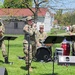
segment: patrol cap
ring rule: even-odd
[[[25,19],[28,20],[32,20],[32,18],[33,17],[29,16]]]
[[[40,25],[40,28],[43,29],[44,27],[44,25]]]

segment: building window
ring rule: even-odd
[[[18,29],[18,23],[16,22],[14,22],[14,29]]]

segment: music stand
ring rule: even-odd
[[[67,39],[65,40],[70,41],[75,41],[75,35],[69,35],[64,37]]]
[[[61,43],[64,39],[66,37],[62,36],[48,36],[44,41],[43,43],[45,44],[54,43],[52,44]],[[53,55],[53,73],[52,74],[54,75],[54,52]]]
[[[16,36],[3,36],[0,40],[8,40],[8,53],[7,51],[8,61],[9,59],[9,42],[10,40],[14,40],[18,37]],[[10,63],[9,61],[8,64]]]
[[[61,43],[63,41],[64,37],[65,36],[48,36],[44,41],[43,43],[46,44],[54,43],[53,44],[57,43]]]

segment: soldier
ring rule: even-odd
[[[37,34],[37,47],[43,46],[42,45],[43,40],[44,41],[47,36],[47,34],[48,33],[44,32],[44,25],[42,23],[39,27],[39,32]]]
[[[32,50],[34,49],[35,50],[36,49],[35,47],[36,47],[35,45],[36,45],[35,33],[36,29],[33,23],[33,20],[31,16],[28,16],[26,20],[27,21],[27,24],[24,26],[23,31],[24,31],[24,41],[23,41],[23,50],[25,55],[25,63],[26,63],[26,68],[29,69],[29,71],[32,71],[31,64],[32,63]],[[29,60],[28,60],[28,52],[29,52]],[[35,48],[35,49],[34,48]]]
[[[37,43],[37,47],[40,47],[45,46],[47,45],[44,45],[43,41],[45,40],[48,35],[47,34],[44,30],[44,25],[42,23],[39,27],[39,32],[37,32],[37,41],[36,39]],[[51,59],[48,60],[52,60],[52,59],[51,55],[52,57],[52,49],[51,48],[52,44],[51,46],[47,46],[48,50],[50,51],[50,55]]]
[[[3,40],[0,40],[0,45],[0,46],[2,50],[2,54],[4,58],[5,63],[8,63],[8,58],[6,50],[5,45]],[[4,36],[4,34],[5,30],[4,25],[1,20],[0,18],[0,39]]]
[[[75,35],[75,25],[72,25],[70,29],[70,35]],[[73,41],[72,42],[72,55],[75,56],[75,40]]]

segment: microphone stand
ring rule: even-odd
[[[29,56],[30,56],[29,51],[30,53],[30,35],[27,35],[28,38],[28,74],[26,75],[30,75],[29,68],[29,61],[30,57]]]
[[[29,65],[30,53],[29,55],[30,49],[30,34],[27,35],[28,41],[28,74],[25,75],[30,75],[29,69]],[[29,32],[29,28],[28,26],[28,30]]]

